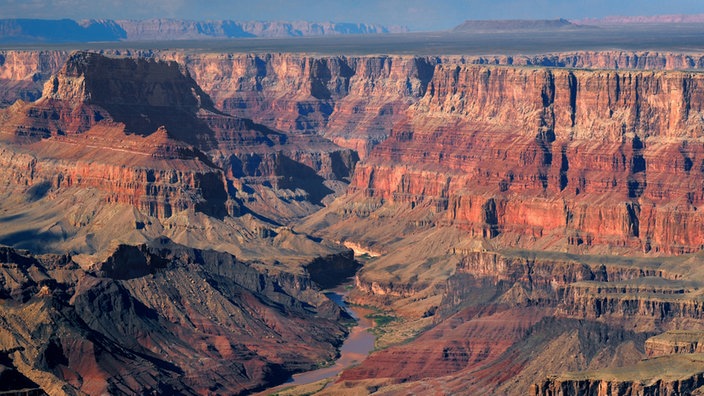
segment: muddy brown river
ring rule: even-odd
[[[373,327],[373,320],[366,318],[370,311],[361,307],[347,305],[344,301],[346,292],[341,289],[337,289],[325,293],[325,295],[348,312],[357,321],[357,325],[351,328],[349,336],[344,342],[340,351],[340,356],[333,365],[315,370],[293,375],[291,379],[286,383],[257,394],[260,395],[268,395],[289,387],[308,384],[335,376],[343,370],[356,364],[364,360],[367,356],[374,348],[375,336],[368,330]]]

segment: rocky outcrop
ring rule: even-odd
[[[0,162],[6,169],[0,179],[10,187],[24,193],[29,201],[36,201],[57,194],[61,191],[75,189],[94,189],[103,192],[103,199],[106,204],[124,204],[133,206],[146,215],[162,219],[170,217],[177,212],[190,209],[221,217],[227,215],[229,211],[235,214],[234,203],[229,203],[224,178],[220,172],[202,167],[193,167],[196,169],[174,169],[138,167],[128,168],[120,164],[104,164],[83,160],[72,162],[65,159],[38,159],[34,156],[19,154],[5,148],[0,150]]]
[[[673,354],[679,354],[700,353],[704,352],[704,344],[702,341],[704,338],[704,332],[696,330],[673,330],[657,335],[646,340],[645,345],[646,352],[649,357],[665,356]]]
[[[15,188],[42,191],[33,198],[38,200],[48,193],[71,188],[96,189],[103,192],[106,203],[122,203],[134,206],[148,215],[164,219],[176,212],[190,208],[221,217],[228,214],[228,194],[224,175],[201,151],[215,145],[214,132],[196,116],[199,110],[214,111],[205,94],[176,65],[149,61],[123,61],[105,58],[94,54],[76,53],[58,74],[46,83],[42,99],[34,103],[16,103],[3,114],[2,135],[7,145],[2,148],[3,163],[7,166],[2,178]]]
[[[531,390],[532,395],[575,395],[579,394],[598,395],[628,395],[632,394],[653,395],[667,395],[700,394],[704,385],[704,374],[701,370],[702,355],[675,355],[671,356],[645,360],[629,370],[587,372],[589,373],[567,375],[551,378],[540,384],[534,386]]]
[[[305,370],[334,357],[347,329],[339,323],[343,317],[339,307],[313,289],[310,278],[283,274],[278,277],[263,273],[227,254],[186,248],[163,239],[149,245],[117,247],[111,255],[89,268],[82,268],[68,256],[33,256],[7,248],[0,249],[0,294],[2,315],[0,345],[5,365],[9,365],[47,393],[141,393],[148,392],[190,394],[217,393],[240,394],[283,382],[294,372]]]
[[[353,251],[349,250],[341,254],[330,255],[326,257],[320,257],[315,259],[306,265],[306,269],[312,280],[316,283],[323,289],[331,289],[339,286],[349,281],[361,266],[361,264],[354,260]]]

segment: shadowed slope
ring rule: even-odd
[[[285,274],[275,277],[262,273],[228,254],[190,249],[162,240],[147,246],[119,246],[103,261],[80,266],[67,256],[49,256],[35,257],[6,248],[0,249],[1,305],[0,348],[8,353],[8,364],[49,392],[124,393],[156,392],[161,393],[200,394],[207,392],[237,394],[282,382],[293,372],[311,368],[319,362],[333,358],[346,330],[339,322],[343,318],[339,307],[312,289],[311,279]]]

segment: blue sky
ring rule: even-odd
[[[0,18],[68,18],[145,19],[157,17],[200,20],[215,19],[254,20],[295,20],[378,23],[389,25],[403,25],[415,30],[439,30],[451,28],[467,19],[548,19],[561,18],[576,19],[617,15],[693,14],[704,13],[704,0],[348,0],[117,0],[0,0]]]

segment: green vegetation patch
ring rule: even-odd
[[[368,318],[374,321],[377,328],[378,327],[383,327],[390,324],[391,323],[398,320],[399,319],[395,316],[378,313],[373,313],[375,314],[370,314],[366,316]]]

